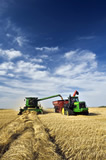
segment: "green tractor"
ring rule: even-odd
[[[20,108],[20,110],[18,114],[19,115],[21,115],[26,112],[34,111],[38,114],[42,114],[43,112],[42,106],[41,108],[38,104],[39,100],[40,101],[52,98],[59,96],[62,98],[60,99],[63,99],[61,95],[59,94],[57,95],[55,95],[47,97],[40,99],[39,99],[36,97],[26,97],[25,100],[26,98],[26,103],[24,108]]]
[[[88,115],[89,114],[88,109],[86,106],[86,103],[83,101],[79,101],[78,97],[76,96],[72,96],[72,98],[70,94],[68,98],[68,103],[64,104],[64,106],[61,111],[63,113],[61,114],[68,115],[79,115],[77,114]],[[78,91],[74,91],[76,92],[75,95],[80,93]]]
[[[54,108],[56,113],[62,113],[64,115],[75,115],[80,114],[87,115],[89,114],[88,109],[86,106],[86,103],[83,101],[79,101],[78,97],[76,95],[80,94],[79,93],[78,91],[75,91],[73,95],[74,96],[69,95],[68,99],[62,100],[53,101]]]
[[[84,101],[80,101],[80,103],[78,97],[71,97],[71,95],[69,95],[68,102],[69,103],[64,104],[64,106],[61,111],[62,114],[65,115],[76,115],[80,114],[87,115],[89,114],[88,109],[86,106],[85,102]]]

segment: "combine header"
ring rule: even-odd
[[[59,94],[57,95],[55,95],[43,98],[39,99],[36,97],[26,97],[25,100],[26,98],[26,103],[24,108],[20,108],[20,110],[18,114],[18,115],[22,115],[20,114],[27,112],[34,111],[38,114],[42,114],[43,113],[43,109],[38,105],[38,102],[44,100],[56,97],[60,96],[61,98],[61,100],[63,100],[62,96]]]
[[[64,115],[73,115],[80,114],[87,115],[89,114],[88,109],[86,106],[86,103],[83,101],[79,101],[78,97],[75,95],[79,95],[79,92],[77,91],[75,91],[73,95],[74,96],[69,95],[68,99],[64,100],[61,100],[53,101],[53,105],[54,105],[55,112],[59,113],[59,112],[63,114]]]

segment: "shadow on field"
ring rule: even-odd
[[[93,116],[102,115],[99,113],[89,113],[88,117],[89,116]]]

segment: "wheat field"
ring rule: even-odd
[[[54,113],[53,109],[48,110],[42,115],[37,115],[34,113],[26,113],[20,116],[18,116],[16,111],[10,110],[0,110],[0,159],[3,160],[105,160],[106,154],[106,108],[90,108],[89,110],[90,114],[87,116],[82,115],[72,116],[65,116],[58,113]]]

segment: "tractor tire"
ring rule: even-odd
[[[58,107],[56,105],[55,108],[54,112],[57,113],[58,113]]]
[[[88,111],[84,113],[84,115],[88,115],[90,113]]]
[[[67,109],[66,113],[68,117],[69,115],[69,111]]]
[[[68,112],[70,116],[75,115],[73,111],[74,110],[69,109]]]

